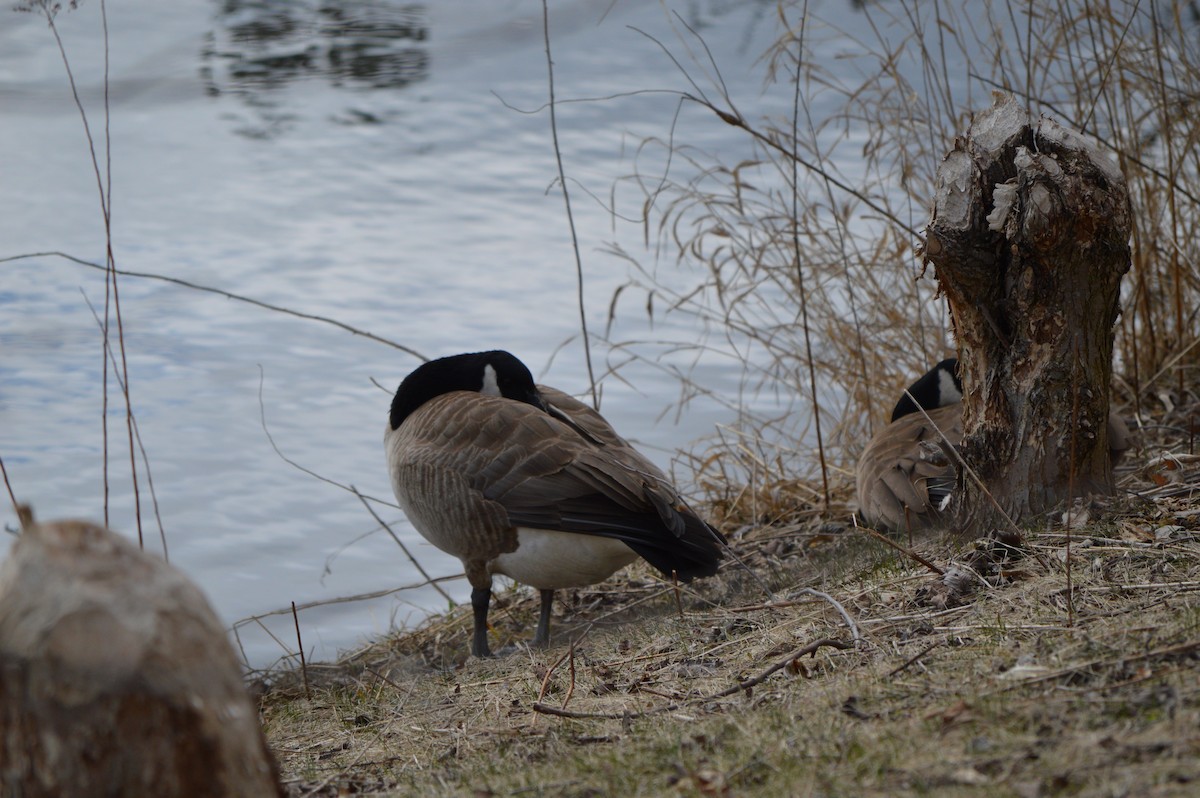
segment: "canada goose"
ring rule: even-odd
[[[894,408],[891,423],[876,433],[859,458],[856,475],[858,502],[862,517],[870,523],[900,531],[926,529],[937,525],[950,503],[957,475],[956,464],[950,461],[944,444],[957,447],[963,439],[961,404],[962,392],[957,359],[951,358],[942,361],[910,386]],[[1128,428],[1119,416],[1110,412],[1108,423],[1109,452],[1112,463],[1116,465],[1129,445]],[[926,410],[926,415],[918,412],[918,405]]]
[[[547,646],[553,590],[597,583],[640,556],[666,575],[684,581],[716,573],[725,539],[687,507],[659,469],[629,445],[595,410],[556,389],[535,384],[527,366],[507,351],[490,351],[446,357],[423,364],[402,380],[392,404],[384,443],[394,493],[413,526],[432,544],[462,560],[471,587],[474,616],[473,655],[488,656],[487,619],[493,574],[502,574],[541,590],[541,609],[533,645]]]
[[[894,408],[890,424],[877,432],[860,455],[856,476],[858,502],[861,516],[869,523],[898,530],[927,528],[935,525],[941,512],[947,508],[957,473],[942,447],[942,434],[954,446],[962,440],[961,401],[961,383],[957,375],[957,359],[948,359],[941,362],[910,386]],[[918,411],[918,405],[925,410],[928,417]]]

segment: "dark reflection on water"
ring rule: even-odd
[[[214,29],[202,54],[202,74],[207,91],[213,95],[230,92],[249,97],[302,80],[325,79],[333,86],[374,89],[401,88],[428,77],[429,55],[425,45],[429,36],[426,6],[413,3],[390,3],[385,0],[323,0],[317,3],[288,0],[225,0],[219,4]]]

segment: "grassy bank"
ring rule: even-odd
[[[1193,795],[1200,784],[1200,515],[1188,497],[1200,483],[1200,468],[1188,457],[1151,461],[1146,451],[1123,480],[1123,497],[1091,506],[1070,535],[1060,522],[1031,533],[1023,554],[994,563],[957,607],[939,604],[936,575],[915,558],[845,525],[777,507],[774,521],[731,527],[743,565],[729,563],[716,578],[676,590],[639,568],[593,589],[571,592],[550,649],[536,652],[520,646],[493,661],[466,660],[471,612],[465,607],[329,665],[308,666],[308,695],[300,673],[277,674],[262,700],[263,723],[293,795],[1019,795]],[[494,641],[504,644],[528,639],[536,618],[536,595],[515,589],[494,613]],[[913,552],[938,568],[963,560],[970,547],[926,539]]]
[[[718,79],[704,83],[710,64],[678,59],[684,101],[712,110],[712,122],[745,130],[747,149],[730,165],[674,142],[649,142],[685,164],[660,175],[639,174],[651,263],[623,251],[633,276],[611,300],[609,314],[683,315],[683,340],[608,341],[610,350],[661,365],[680,380],[682,400],[709,391],[701,371],[673,370],[670,357],[737,354],[744,369],[740,395],[724,398],[739,417],[689,454],[687,472],[740,557],[713,579],[679,589],[638,568],[595,588],[570,592],[549,651],[516,650],[492,661],[467,661],[469,608],[326,665],[272,677],[263,698],[263,721],[290,790],[297,795],[783,795],[1178,796],[1200,793],[1200,516],[1190,499],[1200,483],[1200,465],[1192,458],[1200,352],[1195,333],[1199,204],[1196,195],[1200,37],[1188,4],[1050,0],[1021,7],[967,3],[865,4],[873,39],[854,41],[798,3],[782,4],[778,44],[764,58],[769,80],[795,88],[793,113],[781,120],[745,117]],[[1117,498],[1054,518],[1031,519],[1022,551],[980,559],[967,596],[945,596],[935,572],[974,558],[967,542],[932,537],[893,547],[852,527],[848,475],[873,426],[906,384],[953,348],[936,282],[912,278],[940,159],[997,87],[1112,151],[1127,180],[1136,223],[1114,355],[1116,405],[1140,433]],[[531,637],[537,599],[515,590],[492,612],[495,645],[513,645]],[[671,257],[687,264],[690,282],[670,290],[656,276]],[[822,118],[807,103],[818,95],[834,113]],[[680,39],[702,51],[700,35],[689,28]]]

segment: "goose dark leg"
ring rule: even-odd
[[[532,645],[534,647],[548,647],[550,640],[550,631],[549,631],[552,602],[554,591],[550,589],[540,589],[541,605],[539,619]]]
[[[490,586],[480,588],[473,588],[471,595],[471,602],[473,610],[474,624],[471,652],[475,657],[490,657],[491,653],[488,644],[488,628],[487,619],[491,595]]]

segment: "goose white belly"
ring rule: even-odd
[[[539,589],[555,589],[586,586],[600,582],[622,567],[637,559],[637,554],[625,544],[615,539],[586,534],[518,527],[518,547],[515,551],[501,554],[489,563],[489,571],[508,576],[523,584]]]

